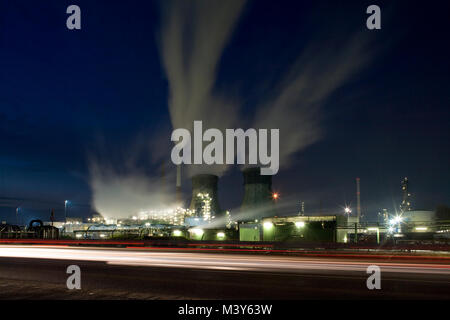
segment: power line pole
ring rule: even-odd
[[[360,221],[361,213],[360,193],[360,178],[356,178],[356,187],[357,205],[357,219],[358,223]]]

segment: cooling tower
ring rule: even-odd
[[[272,194],[272,175],[261,175],[259,166],[252,168],[248,168],[243,171],[244,183],[244,196],[240,211],[240,221],[248,221],[257,219],[259,220],[264,217],[272,216],[276,215]]]
[[[190,209],[191,210],[195,211],[194,215],[199,218],[203,218],[203,220],[208,221],[214,217],[220,216],[221,212],[218,199],[218,176],[210,174],[199,174],[192,177],[192,198],[191,202]]]

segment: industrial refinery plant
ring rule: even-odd
[[[124,1],[0,0],[0,299],[93,300],[187,300],[181,304],[143,305],[143,316],[159,314],[168,319],[285,319],[330,311],[330,318],[339,313],[364,315],[375,309],[393,317],[399,317],[376,303],[367,306],[363,312],[352,311],[355,303],[344,306],[340,300],[450,299],[450,111],[449,104],[450,82],[450,0],[418,3],[410,1],[262,0],[170,0]],[[59,313],[50,305],[33,305],[54,315],[79,314],[86,309],[69,306]],[[136,305],[111,305],[91,308],[107,318],[106,310],[134,312]],[[319,300],[310,313],[304,302],[276,305],[273,300]],[[340,308],[324,308],[324,299],[336,300]],[[390,305],[404,317],[406,306]],[[290,309],[287,318],[276,312]],[[6,310],[29,311],[4,305]],[[251,303],[222,300],[256,300]]]
[[[0,230],[0,237],[10,239],[37,238],[50,239],[99,240],[159,240],[184,241],[273,242],[294,244],[309,243],[369,244],[373,245],[407,243],[447,243],[450,238],[450,224],[448,220],[437,218],[435,211],[412,210],[411,199],[407,177],[401,181],[401,204],[397,212],[390,214],[385,208],[378,216],[377,221],[366,221],[361,217],[360,178],[355,179],[357,208],[355,213],[348,207],[334,214],[305,214],[303,202],[301,211],[282,215],[278,213],[278,194],[272,191],[272,175],[261,175],[259,166],[242,170],[243,184],[243,198],[240,208],[232,211],[220,208],[218,193],[220,180],[218,176],[211,174],[199,174],[191,177],[192,191],[189,207],[178,206],[171,209],[141,211],[127,218],[113,219],[97,214],[86,219],[78,218],[67,218],[63,221],[43,222],[39,220],[32,220],[27,227],[3,224]],[[176,198],[180,204],[181,195],[180,174],[181,170],[177,169]]]

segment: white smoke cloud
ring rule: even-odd
[[[139,212],[153,210],[167,210],[171,208],[169,204],[172,197],[161,191],[161,180],[149,178],[137,172],[122,175],[113,170],[96,168],[91,170],[91,186],[93,193],[93,206],[102,216],[108,219],[113,219],[128,218],[131,216],[139,216]]]
[[[155,155],[150,151],[154,149],[154,142],[149,142],[141,137],[121,151],[117,146],[115,150],[108,152],[108,148],[97,142],[96,151],[92,151],[89,163],[90,183],[93,196],[92,207],[105,218],[112,219],[128,218],[132,216],[139,216],[140,212],[151,211],[166,211],[175,208],[181,204],[175,204],[175,196],[170,187],[175,183],[175,171],[172,164],[165,166],[163,171],[160,165],[160,154]],[[152,175],[148,173],[146,167],[153,162],[158,167],[159,175]]]
[[[193,120],[203,120],[204,130],[211,128],[225,129],[243,127],[239,120],[244,118],[239,112],[239,99],[215,92],[214,87],[217,74],[217,69],[223,50],[230,38],[246,1],[175,1],[164,1],[162,7],[161,54],[170,89],[169,108],[173,127],[192,129]],[[280,129],[280,166],[285,167],[290,165],[293,155],[321,139],[325,133],[321,124],[324,117],[323,106],[338,89],[346,84],[371,61],[374,55],[368,48],[371,43],[367,33],[344,32],[327,38],[317,34],[318,40],[307,45],[286,73],[272,86],[272,90],[261,93],[265,102],[256,108],[257,112],[253,120],[247,124],[247,128],[265,129]],[[190,173],[214,173],[220,175],[229,168],[225,166],[203,166],[189,165]],[[339,30],[344,30],[344,24],[339,19]]]
[[[202,120],[204,131],[208,128],[245,128],[240,121],[240,99],[225,92],[215,90],[218,67],[223,51],[230,39],[247,1],[233,0],[220,1],[182,0],[163,0],[161,6],[162,22],[159,40],[162,60],[169,84],[169,109],[173,128],[184,128],[192,130],[194,120]],[[371,61],[374,55],[368,50],[369,38],[360,34],[347,33],[343,36],[307,45],[286,73],[270,90],[262,93],[264,103],[256,108],[256,114],[247,127],[268,129],[275,128],[280,129],[280,166],[285,167],[290,164],[293,155],[321,139],[324,133],[322,122],[324,115],[323,106],[339,88],[345,85]],[[109,218],[124,218],[144,210],[163,210],[173,206],[174,194],[163,189],[161,176],[151,177],[137,165],[142,151],[147,152],[153,162],[170,161],[170,134],[165,134],[152,139],[154,145],[150,144],[145,134],[126,150],[116,150],[115,154],[121,154],[120,165],[112,165],[107,156],[90,161],[90,183],[93,193],[93,205],[97,211]],[[188,169],[188,174],[207,173],[221,175],[227,170],[227,166],[190,165]],[[175,181],[174,172],[168,164],[165,180],[169,186]]]
[[[293,154],[320,140],[324,133],[321,123],[324,117],[323,107],[335,91],[347,83],[373,59],[373,54],[368,50],[370,43],[370,38],[360,33],[333,38],[327,41],[323,41],[309,45],[297,59],[289,71],[270,95],[275,97],[259,107],[252,127],[259,128],[280,128],[280,165],[285,167],[289,165]]]
[[[169,107],[173,128],[185,128],[192,131],[193,120],[202,120],[204,128],[217,128],[222,130],[235,127],[237,122],[239,104],[238,100],[228,95],[215,92],[214,87],[216,80],[218,63],[235,27],[246,2],[242,0],[210,1],[195,0],[191,1],[182,1],[171,0],[162,2],[162,27],[160,36],[161,54],[170,89]],[[227,166],[206,166],[190,165],[191,174],[205,172],[221,175]]]

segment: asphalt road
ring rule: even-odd
[[[129,249],[53,247],[22,246],[0,246],[0,299],[7,299],[374,299],[450,299],[450,264],[425,261],[405,261],[399,262],[361,259],[307,258],[287,256],[183,252],[166,252]],[[66,289],[67,267],[74,264],[81,268],[81,290],[70,290]],[[366,281],[369,276],[366,271],[369,265],[378,265],[381,270],[381,290],[367,290]]]

